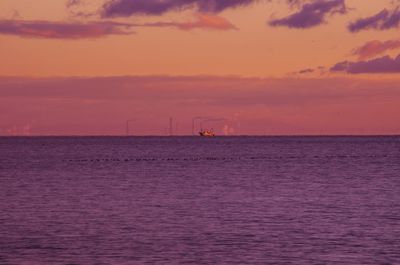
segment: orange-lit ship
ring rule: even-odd
[[[207,137],[214,137],[215,135],[215,134],[212,129],[210,130],[202,130],[199,132],[200,136]]]

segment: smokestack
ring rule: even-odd
[[[169,122],[169,135],[172,136],[173,134],[173,119],[174,118],[170,117]]]
[[[126,121],[126,135],[129,136],[130,134],[130,122],[134,121],[136,119],[130,119]]]

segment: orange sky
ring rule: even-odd
[[[327,13],[323,23],[307,28],[274,27],[268,23],[273,20],[286,17],[301,10],[303,4],[291,7],[284,0],[258,1],[250,5],[227,9],[220,12],[201,13],[195,8],[176,10],[159,15],[137,15],[105,18],[100,16],[101,7],[107,0],[85,1],[68,9],[64,0],[1,0],[0,5],[0,135],[19,134],[122,134],[125,120],[135,116],[138,134],[163,134],[169,116],[173,116],[179,123],[177,133],[190,134],[191,116],[205,116],[222,117],[227,121],[215,124],[220,133],[231,127],[231,134],[400,134],[397,117],[400,112],[397,82],[399,72],[375,73],[367,72],[356,75],[351,71],[330,71],[331,67],[342,61],[356,62],[360,59],[351,52],[372,40],[381,42],[398,39],[398,27],[382,30],[371,29],[351,33],[346,26],[360,18],[369,17],[384,9],[391,10],[396,7],[391,0],[344,0],[347,10],[345,14]],[[90,87],[106,77],[143,76],[153,77],[155,83],[130,80],[123,84],[110,82],[108,89],[125,96],[124,89],[133,89],[121,103],[111,92],[97,100],[95,87],[90,89],[91,97],[79,93],[79,89],[85,90],[87,83],[85,78],[74,84],[78,90],[65,85],[65,79],[54,81],[53,77],[92,77]],[[262,102],[227,104],[224,100],[218,108],[213,102],[213,94],[226,93],[226,101],[230,100],[232,91],[226,90],[229,86],[240,95],[265,97]],[[39,22],[59,29],[64,24],[90,24],[90,30],[71,36],[69,31],[57,32],[35,28]],[[297,78],[310,85],[302,85],[294,95],[288,92],[280,97],[277,104],[268,99],[279,89],[293,91]],[[34,84],[32,76],[44,82],[52,82],[55,92],[46,91],[37,96],[35,90],[43,88]],[[381,53],[362,60],[369,60],[387,55],[394,59],[400,51],[390,43],[392,48],[385,48]],[[159,101],[156,94],[149,96],[148,86],[157,86],[157,92],[168,94],[171,98]],[[242,81],[244,77],[263,80],[253,88],[249,88],[250,83]],[[199,75],[209,80],[204,87],[196,83]],[[174,86],[193,93],[193,98],[181,94]],[[342,95],[335,101],[328,99],[333,91]],[[94,13],[89,17],[73,16],[77,12]],[[109,34],[109,25],[124,34]],[[205,96],[200,96],[191,88],[204,89]],[[375,93],[366,99],[364,86]],[[307,96],[314,100],[304,102],[295,98]],[[310,0],[306,3],[336,1],[332,0]],[[317,91],[323,82],[327,82],[323,92]],[[154,75],[167,80],[160,84]],[[177,80],[167,76],[179,76],[185,80]],[[216,75],[223,79],[213,84]],[[9,92],[22,88],[20,93]],[[361,91],[354,94],[354,86]],[[258,90],[266,90],[265,94],[259,94]],[[187,81],[184,76],[196,79]],[[280,84],[272,85],[270,80]],[[141,94],[147,96],[139,100]],[[145,106],[156,106],[149,109]]]
[[[315,28],[304,30],[271,27],[266,25],[266,21],[272,16],[282,17],[292,12],[282,0],[272,4],[259,3],[243,8],[224,11],[220,15],[232,22],[240,30],[224,31],[199,29],[188,31],[166,28],[135,28],[136,34],[125,36],[108,36],[98,39],[68,40],[56,40],[23,38],[15,36],[0,35],[0,56],[2,60],[0,71],[1,75],[44,76],[70,76],[155,75],[165,74],[172,75],[191,75],[206,74],[213,75],[280,76],[305,68],[333,65],[338,60],[353,59],[348,56],[352,49],[372,39],[390,39],[396,36],[397,29],[382,32],[368,31],[355,35],[346,31],[346,24],[356,18],[372,14],[390,5],[390,0],[368,1],[353,0],[348,2],[348,6],[357,8],[344,16],[338,15],[328,18],[328,23]],[[35,4],[28,0],[2,0],[0,3],[1,17],[10,18],[15,10],[23,20],[46,20],[55,21],[78,20],[69,16],[64,0],[43,0]],[[128,22],[149,21],[184,21],[192,19],[194,12],[190,11],[168,13],[160,17],[150,17],[138,16],[121,19]]]

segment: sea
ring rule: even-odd
[[[393,136],[359,137],[307,137],[290,137],[33,137],[0,137],[0,265],[11,265],[162,264],[315,264],[400,264],[400,137]]]

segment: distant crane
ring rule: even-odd
[[[224,118],[210,118],[208,119],[202,120],[200,123],[201,131],[203,128],[203,123],[210,122],[222,122],[228,120]]]
[[[173,119],[171,116],[169,119],[169,136],[173,136]]]
[[[196,121],[199,120],[201,121],[202,120],[212,119],[210,117],[196,116],[198,117],[194,117],[192,120],[192,135],[196,135],[195,129],[196,125]]]
[[[130,119],[126,121],[126,135],[129,136],[130,134],[130,122],[134,121],[136,119]]]

